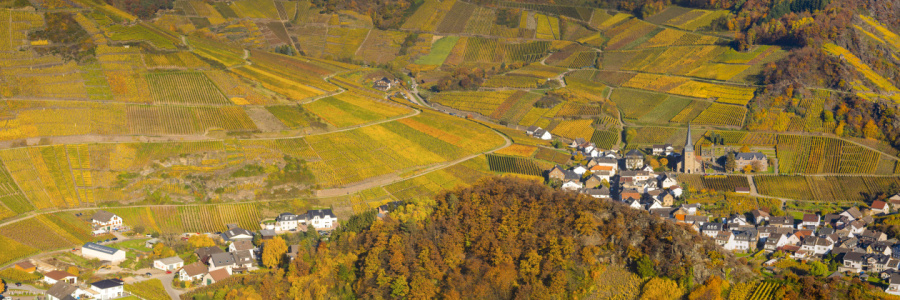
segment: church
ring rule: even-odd
[[[686,173],[692,174],[703,173],[702,164],[695,154],[692,139],[690,126],[689,125],[686,141],[683,152],[681,166],[681,172]]]

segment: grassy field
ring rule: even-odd
[[[454,36],[442,37],[444,38],[439,39],[432,44],[431,50],[428,54],[417,59],[415,63],[419,64],[428,65],[439,65],[443,64],[444,60],[450,55],[450,52],[456,44],[460,37]]]

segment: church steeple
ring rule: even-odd
[[[688,151],[692,152],[694,151],[694,147],[692,142],[691,129],[690,125],[689,124],[687,134],[686,143],[684,147],[684,152],[688,152]]]

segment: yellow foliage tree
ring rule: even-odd
[[[189,237],[188,242],[192,247],[197,248],[207,247],[211,247],[216,245],[214,241],[209,236],[205,235],[194,235],[194,236]]]
[[[663,278],[656,277],[651,279],[643,286],[640,300],[656,300],[677,299],[681,298],[684,293],[682,289],[678,286],[676,282],[672,280]]]
[[[287,251],[287,246],[284,240],[279,236],[277,236],[271,240],[265,242],[263,250],[262,261],[265,266],[269,268],[273,268],[279,265],[284,255]]]
[[[689,300],[722,300],[722,290],[728,285],[720,277],[716,276],[712,276],[707,280],[705,284],[697,288],[692,292],[688,296]]]
[[[176,255],[175,251],[169,247],[161,243],[158,243],[154,245],[153,250],[153,254],[155,257],[162,258],[171,257]]]

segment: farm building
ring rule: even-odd
[[[160,270],[167,271],[173,271],[178,269],[184,266],[184,261],[180,258],[176,256],[166,258],[158,259],[153,262],[153,267]]]
[[[77,284],[77,277],[74,275],[64,271],[60,271],[52,271],[44,274],[43,282],[52,285],[58,282],[64,282],[72,284]]]
[[[91,219],[92,224],[95,230],[101,230],[107,232],[121,228],[123,224],[122,218],[112,213],[107,211],[101,210],[94,214]]]
[[[267,240],[272,239],[277,235],[275,231],[273,230],[261,229],[259,232],[260,237],[264,240]]]
[[[180,281],[190,281],[199,280],[203,278],[208,272],[208,267],[200,262],[196,262],[183,267],[178,273]]]
[[[91,284],[91,289],[98,292],[98,296],[93,297],[98,299],[103,300],[115,299],[124,296],[124,282],[120,280],[116,279],[107,279],[105,280],[98,281]]]
[[[30,262],[28,261],[24,261],[15,264],[14,268],[21,271],[31,273],[36,271],[36,266]]]
[[[96,258],[102,261],[108,261],[114,264],[126,260],[126,255],[125,251],[105,246],[100,245],[95,243],[88,242],[82,246],[82,256],[89,259]]]

